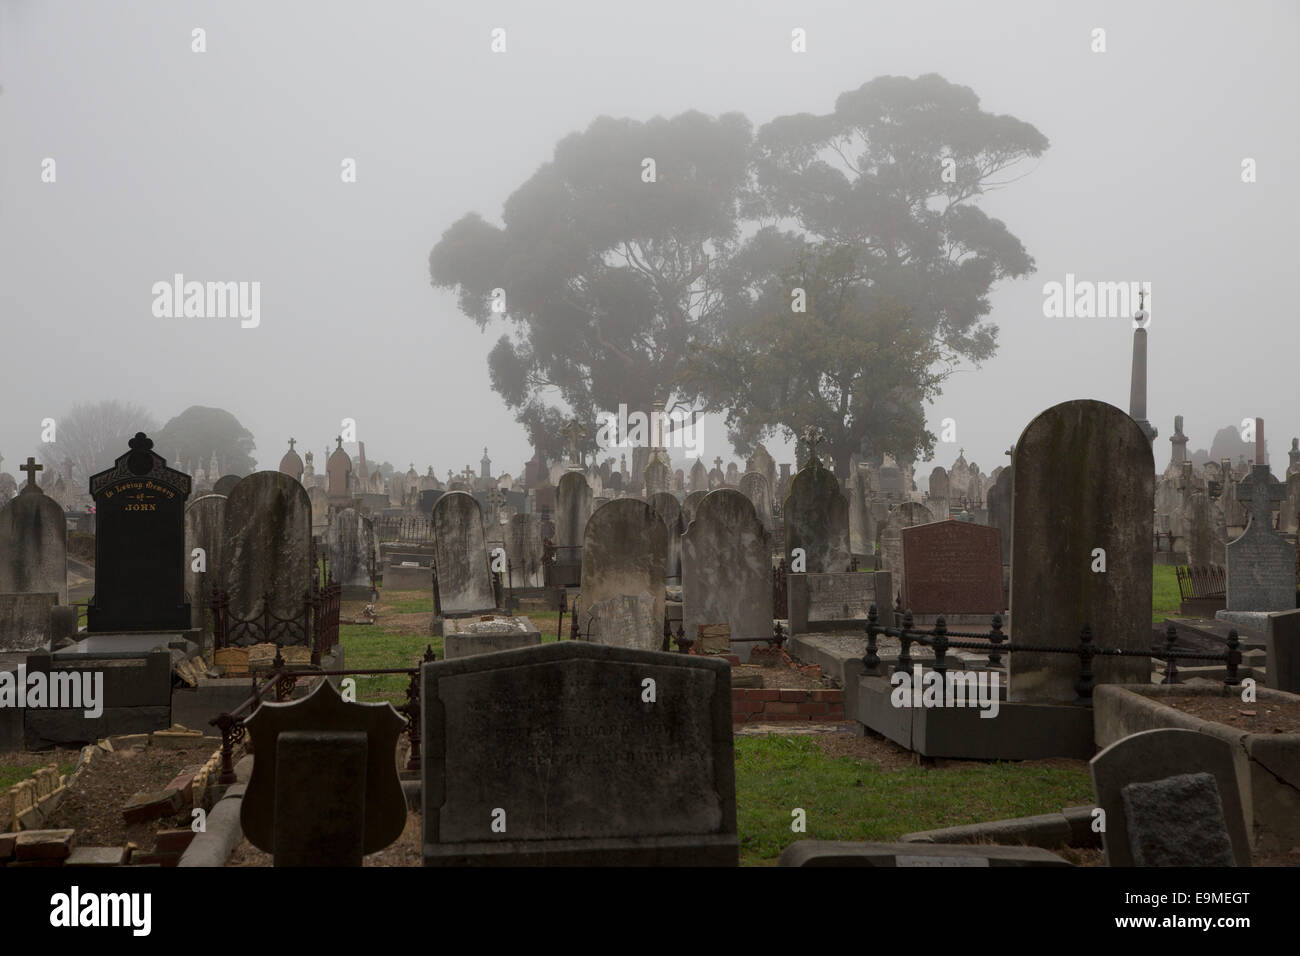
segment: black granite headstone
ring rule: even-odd
[[[152,451],[153,442],[140,432],[128,443],[132,451],[118,458],[112,468],[91,477],[90,492],[96,503],[96,590],[88,611],[87,628],[90,632],[189,629],[190,608],[185,595],[184,510],[191,488],[191,476],[168,467],[164,458]]]

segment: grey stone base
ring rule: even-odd
[[[383,573],[382,586],[384,590],[426,590],[432,588],[432,570],[428,567],[411,567],[391,566],[386,568]]]
[[[974,844],[985,843],[1034,846],[1050,849],[1068,846],[1102,849],[1101,833],[1092,831],[1092,806],[1066,808],[1056,813],[994,821],[905,834],[899,838],[904,843],[950,844]]]
[[[490,635],[447,633],[444,638],[444,658],[450,659],[540,645],[542,640],[540,631],[533,630],[525,632]]]
[[[92,744],[105,737],[165,730],[172,725],[170,706],[145,706],[137,707],[106,708],[98,718],[86,718],[82,710],[48,709],[41,710],[27,709],[24,713],[24,741],[28,750],[43,750],[57,746],[66,747]]]
[[[1219,610],[1215,614],[1215,619],[1227,622],[1259,632],[1267,632],[1269,612]]]
[[[997,717],[983,718],[978,707],[895,708],[889,699],[893,688],[886,677],[860,676],[855,694],[846,694],[846,716],[914,752],[933,757],[996,760],[1022,760],[1055,757],[1086,759],[1094,755],[1092,707],[1086,705],[1001,701]]]
[[[728,836],[650,837],[631,839],[575,839],[544,841],[511,841],[447,844],[424,844],[423,859],[425,867],[440,866],[608,866],[631,867],[662,866],[708,866],[733,867],[738,865],[739,855],[737,835]]]

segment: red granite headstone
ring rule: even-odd
[[[1003,611],[1001,536],[999,529],[956,520],[948,520],[901,529],[904,573],[904,603],[906,608],[920,614],[991,614]]]

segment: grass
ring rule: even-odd
[[[856,757],[826,757],[811,738],[773,736],[736,738],[736,793],[742,865],[772,865],[786,846],[799,839],[854,841],[890,841],[907,832],[1060,811],[1063,807],[1090,803],[1094,798],[1086,769],[1024,767],[1010,763],[977,763],[940,769],[917,766],[889,772]],[[792,811],[798,807],[806,811],[806,832],[792,832]]]
[[[1178,616],[1181,599],[1177,579],[1175,565],[1154,565],[1153,570],[1153,590],[1152,623],[1159,623],[1169,616]]]
[[[0,790],[6,790],[13,785],[32,776],[35,771],[49,764],[36,763],[8,764],[0,762]],[[58,773],[62,775],[71,774],[76,765],[72,763],[57,764]]]

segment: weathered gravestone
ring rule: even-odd
[[[515,587],[535,588],[544,586],[543,546],[542,519],[536,514],[516,514],[510,517],[509,531],[506,540],[509,576],[507,583]]]
[[[1283,486],[1271,475],[1268,464],[1256,464],[1251,473],[1237,485],[1239,499],[1249,507],[1249,522],[1244,533],[1226,546],[1227,569],[1226,609],[1230,612],[1267,612],[1293,609],[1296,605],[1295,546],[1272,528],[1272,507],[1286,497]]]
[[[658,650],[662,645],[665,598],[665,578],[668,532],[663,522],[646,503],[635,499],[621,499],[610,502],[594,512],[586,528],[582,556],[580,617],[582,630],[590,640],[599,643]]]
[[[0,593],[0,653],[32,651],[45,648],[51,641],[51,617],[57,602],[57,595],[52,592],[44,593]]]
[[[687,494],[683,500],[682,507],[683,524],[688,528],[690,524],[695,518],[700,504],[709,492],[707,490],[693,491]]]
[[[996,528],[1000,533],[1001,560],[1003,565],[1009,565],[1011,558],[1011,532],[1013,467],[1006,467],[1001,469],[996,480],[988,492],[987,501],[989,526]]]
[[[847,630],[861,631],[868,618],[870,608],[874,603],[883,617],[892,605],[892,573],[887,571],[865,571],[812,574],[790,573],[787,578],[787,594],[790,635]]]
[[[739,491],[746,496],[751,503],[759,520],[765,529],[771,530],[775,527],[773,505],[772,489],[765,476],[757,472],[748,472],[739,479]]]
[[[244,835],[256,847],[274,855],[274,866],[360,866],[364,855],[383,849],[399,837],[406,822],[406,801],[396,769],[396,741],[406,722],[388,703],[364,704],[344,701],[328,680],[322,680],[308,697],[292,703],[264,703],[245,721],[254,757],[253,770],[241,803],[240,821]]]
[[[334,580],[342,586],[342,598],[352,600],[369,600],[373,592],[374,542],[373,522],[352,508],[345,508],[335,514],[328,530],[327,537],[330,568]]]
[[[1107,866],[1168,865],[1250,865],[1251,852],[1240,787],[1231,744],[1216,737],[1186,729],[1157,729],[1126,736],[1100,751],[1089,763],[1097,806],[1106,813],[1102,839]],[[1216,816],[1205,780],[1190,781],[1181,778],[1193,774],[1210,776],[1222,812]],[[1228,852],[1224,853],[1223,839],[1225,829]],[[1161,785],[1143,788],[1139,785],[1157,783]]]
[[[876,526],[876,537],[877,569],[891,572],[895,595],[903,595],[906,590],[906,576],[903,559],[902,529],[933,523],[934,519],[931,511],[919,502],[905,501],[892,508]]]
[[[793,477],[784,505],[785,553],[788,560],[795,549],[802,549],[806,557],[806,566],[802,569],[810,573],[842,572],[847,570],[851,559],[848,522],[848,503],[841,491],[834,473],[819,464],[814,455],[811,463]]]
[[[770,537],[750,500],[740,491],[721,488],[707,495],[682,539],[683,629],[689,640],[699,641],[699,627],[726,623],[732,640],[730,651],[743,662],[748,661],[753,642],[743,639],[771,638],[773,621],[773,604]]]
[[[0,509],[0,593],[55,593],[59,604],[67,604],[67,568],[66,545],[67,525],[64,512],[54,500],[42,492],[36,482],[36,474],[41,468],[32,457],[20,469],[27,472],[27,480],[21,491]]]
[[[1094,646],[1139,651],[1150,649],[1151,632],[1154,465],[1150,442],[1136,421],[1117,408],[1091,399],[1062,403],[1043,412],[1027,426],[1014,448],[1011,590],[1011,638],[1018,647],[1074,645],[1086,624],[1091,628]],[[1024,650],[1013,651],[1009,665],[1011,700],[1073,701],[1078,698],[1079,658],[1075,655]],[[1150,676],[1150,659],[1142,656],[1096,656],[1091,663],[1095,683],[1146,683]]]
[[[225,543],[222,574],[232,623],[261,621],[264,611],[283,620],[302,620],[301,630],[284,637],[283,644],[300,644],[309,642],[305,612],[313,576],[311,506],[307,491],[294,479],[277,471],[260,471],[241,479],[230,494],[225,507]],[[247,630],[234,642],[240,645],[258,643],[271,638],[257,630]]]
[[[579,582],[581,571],[581,553],[586,527],[592,513],[593,493],[585,477],[581,472],[569,471],[560,476],[555,495],[556,558],[553,573],[556,577],[555,583],[564,586],[574,586]]]
[[[1268,613],[1266,636],[1266,655],[1267,683],[1270,688],[1300,694],[1300,609]]]
[[[496,605],[490,570],[480,506],[470,493],[462,491],[446,492],[438,501],[433,511],[435,564],[440,612],[444,616],[460,616],[494,610]]]
[[[230,474],[221,477],[214,482],[211,493],[228,497],[235,486],[242,480],[242,476]]]
[[[220,588],[225,557],[225,516],[228,497],[213,494],[198,497],[185,508],[185,587],[191,601],[191,627],[200,630],[204,647],[211,647],[213,639],[213,626],[211,602],[213,586]]]
[[[130,451],[116,459],[113,467],[91,477],[90,490],[96,504],[96,562],[95,593],[87,615],[87,630],[91,632],[190,629],[192,612],[185,598],[185,503],[191,489],[191,476],[168,467],[164,458],[152,451],[153,442],[142,432],[129,441]]]
[[[310,504],[313,533],[326,533],[329,523],[329,508],[327,492],[322,488],[314,485],[307,488],[307,492]]]
[[[686,530],[680,503],[674,495],[668,492],[656,492],[650,498],[649,503],[652,509],[663,521],[668,533],[665,581],[671,584],[680,584],[682,580],[682,547],[681,536]]]
[[[566,642],[424,665],[422,674],[424,863],[428,866],[483,865],[734,865],[738,862],[729,668],[724,661],[575,642]]]
[[[947,520],[901,529],[902,553],[905,578],[904,607],[920,614],[993,614],[1003,612],[1003,596],[1000,533],[998,529],[954,520]]]

